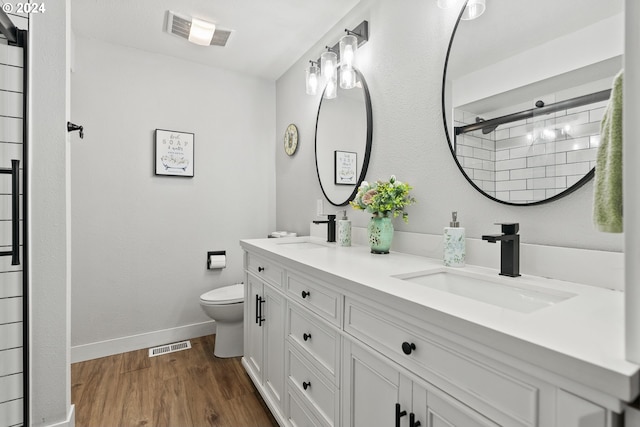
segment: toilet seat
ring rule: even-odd
[[[209,305],[225,305],[242,303],[244,300],[244,286],[241,282],[240,284],[229,285],[212,290],[207,292],[200,297],[200,302]]]

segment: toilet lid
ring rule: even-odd
[[[244,296],[244,286],[243,283],[226,286],[212,290],[200,296],[201,301],[211,304],[230,304],[243,302]]]

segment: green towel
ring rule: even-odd
[[[623,229],[623,204],[622,181],[622,154],[623,146],[622,142],[623,132],[622,122],[623,110],[622,104],[623,92],[623,71],[620,71],[614,80],[611,95],[601,123],[601,134],[600,145],[598,149],[595,172],[594,201],[593,217],[596,226],[599,231],[614,233],[621,233]]]

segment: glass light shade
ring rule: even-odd
[[[353,89],[356,85],[356,74],[354,69],[343,64],[340,68],[340,87],[343,89]]]
[[[444,9],[448,9],[454,6],[455,0],[437,0],[437,4],[439,8]]]
[[[314,65],[310,65],[306,72],[306,93],[310,95],[316,95],[317,93],[318,84],[319,76],[318,67]]]
[[[335,73],[334,72],[333,78],[327,80],[327,84],[325,89],[324,96],[325,99],[333,99],[337,97],[337,77]]]
[[[482,15],[486,8],[486,0],[469,0],[462,16],[461,17],[462,20],[470,20],[475,19]]]
[[[188,40],[195,44],[207,46],[210,45],[212,39],[215,31],[215,24],[195,18],[192,18],[190,30]]]
[[[337,56],[334,52],[328,51],[321,54],[321,73],[328,83],[329,80],[336,80],[337,68]]]
[[[353,68],[355,64],[355,60],[358,46],[358,41],[356,36],[352,35],[346,35],[341,38],[339,43],[340,55],[341,66],[351,68]]]

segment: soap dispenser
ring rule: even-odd
[[[346,211],[347,210],[343,210],[343,216],[338,222],[338,238],[337,238],[339,246],[347,247],[351,246],[351,221],[347,218]]]
[[[444,265],[450,267],[465,267],[465,262],[466,247],[465,242],[465,229],[461,227],[457,219],[457,212],[452,212],[452,220],[449,227],[444,227]]]

